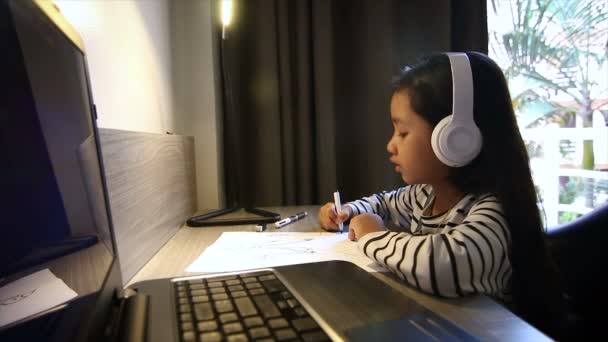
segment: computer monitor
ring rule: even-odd
[[[0,286],[47,267],[79,295],[67,304],[22,321],[0,328],[0,340],[7,338],[40,337],[44,340],[90,340],[101,331],[110,308],[110,298],[122,284],[111,228],[112,224],[95,120],[97,115],[91,94],[85,53],[81,39],[50,1],[26,0],[0,0],[0,192],[1,196]]]

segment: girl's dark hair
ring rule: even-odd
[[[472,69],[474,88],[474,119],[483,137],[483,146],[479,155],[467,166],[449,169],[449,178],[461,191],[479,195],[492,192],[502,204],[511,235],[510,259],[512,267],[512,285],[514,310],[525,319],[545,332],[555,336],[560,323],[561,311],[561,294],[557,272],[549,256],[544,239],[544,231],[536,201],[536,194],[529,167],[529,158],[517,125],[506,80],[500,68],[486,55],[470,51],[468,55]],[[452,111],[452,80],[449,59],[446,54],[436,54],[422,59],[415,65],[404,70],[394,82],[394,92],[405,91],[409,96],[412,109],[421,116],[433,127]]]

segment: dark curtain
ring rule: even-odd
[[[386,144],[393,131],[389,116],[390,81],[403,66],[414,62],[420,56],[434,52],[474,50],[487,52],[486,1],[429,0],[422,2],[387,0],[301,0],[293,1],[271,0],[241,0],[234,3],[233,23],[221,50],[226,76],[224,133],[227,201],[245,206],[319,204],[331,201],[333,191],[340,189],[344,201],[399,186],[402,182],[389,165]]]

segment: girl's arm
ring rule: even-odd
[[[374,213],[378,215],[387,223],[391,221],[400,227],[409,227],[412,213],[412,201],[415,195],[414,190],[415,185],[410,185],[389,192],[385,191],[345,204],[352,210],[351,218],[362,213]]]
[[[508,254],[510,243],[508,228],[499,203],[493,197],[484,199],[473,205],[462,223],[456,226],[444,229],[441,233],[421,235],[414,235],[387,231],[367,234],[358,241],[359,248],[369,257],[384,265],[406,282],[422,291],[438,296],[447,297],[459,297],[474,293],[486,293],[502,297],[508,287],[511,271],[511,267]]]

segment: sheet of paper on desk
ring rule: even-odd
[[[228,272],[259,268],[333,260],[343,260],[351,262],[370,272],[388,272],[382,266],[371,260],[359,251],[356,242],[348,240],[348,234],[323,233],[285,232],[268,233],[248,232],[224,232],[213,245],[209,246],[186,270],[186,272]]]
[[[62,280],[58,278],[48,269],[44,269],[10,283],[0,288],[0,327],[4,326],[30,316],[52,308],[66,302],[78,295],[65,284]]]

